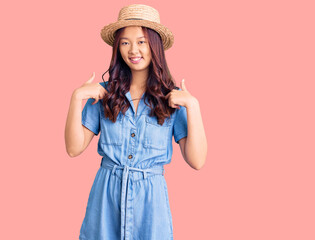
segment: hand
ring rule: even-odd
[[[82,99],[80,100],[91,98],[95,99],[95,101],[91,104],[93,105],[97,103],[98,101],[104,97],[106,93],[108,93],[104,87],[98,83],[93,83],[93,81],[95,77],[95,72],[93,72],[93,73],[90,79],[89,79],[80,87],[75,90],[75,95],[76,93],[77,98]]]
[[[180,106],[182,106],[186,107],[193,97],[194,98],[188,91],[185,85],[184,80],[185,79],[182,79],[181,84],[181,89],[183,90],[178,90],[174,89],[165,96],[168,101],[168,103],[170,107],[180,109]]]

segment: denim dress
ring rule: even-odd
[[[150,108],[144,104],[144,93],[138,104],[137,114],[131,99],[130,91],[125,94],[131,105],[124,115],[120,112],[115,124],[105,117],[101,99],[93,106],[94,98],[88,99],[82,111],[82,124],[96,135],[100,134],[97,148],[98,154],[103,157],[91,188],[82,225],[80,231],[79,240],[173,240],[173,227],[166,181],[164,175],[164,164],[170,164],[173,150],[172,145],[172,135],[177,144],[180,139],[187,136],[187,115],[186,108],[181,106],[170,117],[165,119],[163,125],[159,125],[156,117],[149,117]],[[107,87],[104,82],[99,82],[103,87]]]

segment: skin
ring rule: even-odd
[[[149,73],[149,66],[152,59],[151,52],[148,41],[145,37],[141,27],[137,26],[129,26],[124,29],[121,35],[119,46],[119,50],[123,59],[130,69],[132,73],[131,85],[130,86],[130,92],[132,99],[136,99],[133,102],[136,112],[140,99],[139,99],[145,91],[147,78]],[[141,61],[136,64],[132,63],[130,59],[132,57],[142,57]]]
[[[179,144],[183,158],[192,168],[198,170],[202,168],[206,161],[207,149],[207,143],[198,100],[189,93],[184,83],[184,78],[181,83],[181,91],[175,89],[166,95],[170,107],[179,108],[179,105],[187,108],[187,122],[188,132],[187,136],[179,140]],[[95,76],[94,72],[90,79],[85,82],[82,86],[74,90],[71,98],[70,105],[65,128],[65,138],[67,154],[71,157],[79,156],[87,147],[93,138],[95,134],[81,124],[81,114],[82,100],[90,98],[95,98],[94,104],[104,97],[107,92],[99,83],[93,83]],[[142,28],[137,26],[130,26],[125,28],[120,40],[119,47],[122,57],[131,70],[132,74],[130,93],[133,98],[140,98],[144,92],[149,72],[149,65],[152,58],[147,39],[139,37],[144,36]],[[128,57],[141,56],[143,59],[137,64],[133,64]],[[134,100],[133,102],[136,110],[138,105],[139,100]]]
[[[144,92],[146,85],[146,81],[148,77],[149,71],[149,66],[152,59],[151,52],[148,41],[145,37],[141,27],[134,26],[130,26],[125,28],[121,35],[121,38],[119,44],[119,50],[123,59],[130,69],[132,73],[131,88],[137,91],[141,90]],[[139,56],[143,57],[139,64],[133,64],[129,58],[132,57],[137,57]]]
[[[203,124],[202,119],[200,108],[198,100],[189,93],[185,85],[184,79],[182,79],[181,84],[181,90],[174,89],[165,96],[167,97],[169,106],[174,108],[177,104],[187,108],[187,130],[188,128],[187,136],[179,140],[179,143],[182,155],[184,159],[192,168],[196,170],[200,170],[204,165],[206,160],[207,150],[207,143],[206,136]]]

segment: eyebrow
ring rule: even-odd
[[[129,39],[125,37],[121,37],[121,39],[125,39],[129,40]],[[138,36],[138,40],[140,38],[146,38],[143,36],[139,37]]]

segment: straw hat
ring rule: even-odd
[[[156,31],[161,37],[163,44],[165,50],[169,49],[174,43],[174,37],[171,31],[166,27],[160,23],[160,17],[158,11],[152,7],[146,5],[140,4],[132,4],[122,8],[119,13],[118,20],[103,27],[101,31],[101,37],[108,45],[113,46],[114,41],[115,31],[122,27],[131,26],[142,26],[150,28]]]

